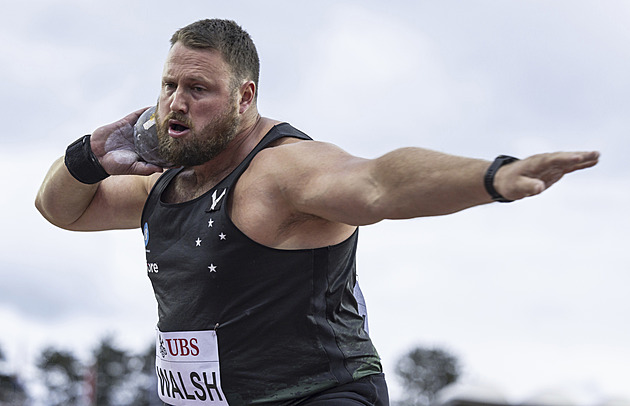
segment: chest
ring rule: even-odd
[[[195,200],[200,198],[206,194],[219,184],[221,179],[217,177],[200,182],[193,178],[192,176],[184,174],[177,174],[165,188],[160,198],[162,202],[169,204],[180,204]]]

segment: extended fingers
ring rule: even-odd
[[[560,152],[535,155],[523,161],[530,164],[527,169],[530,176],[536,176],[536,174],[543,174],[551,171],[556,172],[569,173],[574,171],[591,167],[598,163],[599,155],[598,151],[591,151],[587,152]]]
[[[505,166],[498,171],[495,177],[495,188],[505,197],[511,200],[517,200],[522,198],[536,195],[542,192],[558,181],[566,174],[574,171],[591,167],[597,164],[600,154],[594,150],[589,152],[562,152],[539,154]]]
[[[576,162],[573,168],[573,171],[583,169],[589,168],[594,166],[598,163],[600,154],[596,151],[589,152],[583,152],[577,153],[579,157],[576,157]]]

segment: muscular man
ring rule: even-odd
[[[501,157],[493,162],[454,156],[418,148],[403,148],[374,159],[357,158],[330,144],[314,141],[288,124],[258,115],[257,98],[259,64],[256,49],[248,34],[232,21],[203,20],[175,32],[164,68],[156,116],[161,157],[174,166],[169,171],[140,159],[133,147],[133,126],[143,110],[139,110],[114,123],[102,127],[68,147],[65,156],[56,161],[45,178],[36,199],[36,207],[52,223],[67,230],[103,230],[141,227],[144,233],[148,270],[158,303],[157,361],[158,391],[165,403],[176,405],[214,404],[323,405],[387,405],[387,391],[378,355],[364,329],[354,293],[357,227],[385,220],[448,214],[496,200],[516,200],[541,193],[565,174],[597,164],[597,152],[565,152],[537,155],[521,160]]]

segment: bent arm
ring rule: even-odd
[[[97,128],[89,138],[85,137],[80,145],[86,149],[74,149],[75,142],[66,150],[69,160],[69,164],[78,178],[91,184],[83,183],[75,178],[68,169],[63,156],[53,163],[40,188],[34,204],[44,217],[54,225],[70,230],[83,231],[90,231],[139,227],[142,210],[150,189],[162,170],[159,166],[142,161],[135,149],[133,127],[145,109],[140,109],[115,122]],[[99,168],[94,176],[95,159]],[[107,177],[103,179],[103,172]]]
[[[96,231],[101,230],[135,228],[139,227],[142,210],[152,184],[159,175],[150,176],[111,176],[99,183],[90,185],[79,182],[68,172],[62,156],[54,162],[44,179],[36,197],[35,203],[36,207],[47,220],[58,227],[75,231]]]

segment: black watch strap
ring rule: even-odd
[[[484,179],[484,184],[487,191],[490,195],[494,201],[505,203],[514,201],[507,199],[497,192],[494,186],[494,179],[495,175],[499,168],[503,166],[518,160],[519,159],[511,156],[503,155],[499,155],[492,163],[486,172]]]

